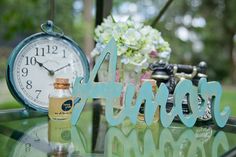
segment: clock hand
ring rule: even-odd
[[[36,60],[36,61],[40,67],[42,67],[48,71],[49,73],[49,75],[53,76],[54,75],[54,71],[49,69],[42,64],[44,63],[41,63]]]
[[[56,72],[65,68],[71,65],[70,64],[70,63],[62,67],[55,70],[54,72]]]

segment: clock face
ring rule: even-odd
[[[61,38],[50,36],[42,36],[37,38],[30,41],[22,47],[15,57],[13,62],[12,69],[12,75],[13,85],[18,94],[29,102],[31,107],[34,106],[43,110],[48,110],[48,97],[54,88],[53,84],[56,78],[68,78],[70,82],[72,90],[74,80],[77,77],[85,77],[87,74],[84,62],[85,62],[76,48],[66,40]]]

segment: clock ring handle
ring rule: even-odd
[[[57,36],[64,36],[64,31],[63,33],[62,29],[55,25],[54,24],[51,20],[49,20],[45,23],[41,24],[41,30],[46,33],[50,35]]]

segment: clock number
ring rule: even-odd
[[[39,49],[38,47],[34,48],[36,49],[36,56],[39,56],[39,51],[38,53]]]
[[[39,142],[40,141],[40,137],[39,139],[37,132],[35,132],[35,137],[37,137],[33,140],[36,142]]]
[[[36,97],[38,100],[40,93],[43,91],[41,90],[35,90],[36,95],[37,93]]]
[[[66,53],[64,49],[63,52],[63,58],[66,58]]]
[[[27,84],[26,87],[28,89],[32,89],[32,82],[33,81],[29,80],[25,83]]]
[[[26,65],[30,65],[28,64],[35,65],[36,63],[36,58],[34,57],[30,57],[30,59],[27,55],[26,60]]]
[[[56,52],[58,48],[56,45],[51,47],[50,49],[50,45],[47,45],[47,52],[48,54],[52,53],[53,54],[57,54],[59,52]],[[52,48],[52,52],[50,51]]]
[[[54,46],[52,46],[53,52],[52,50],[52,54],[57,54],[59,52],[56,52],[58,48],[56,45]]]
[[[26,77],[28,74],[28,69],[26,68],[22,68],[21,72],[22,70],[22,77]]]
[[[25,146],[25,152],[30,152],[31,150],[31,144],[30,143],[26,143]]]
[[[52,53],[53,54],[58,54],[57,49],[59,48],[55,45],[51,47],[49,46],[51,45],[47,45],[46,48],[41,48],[41,52],[40,50],[37,46],[35,49],[36,49],[36,56],[45,56],[45,52],[48,54]]]
[[[47,53],[50,54],[50,45],[47,45]]]
[[[40,56],[45,56],[45,49],[43,48],[41,48],[41,55]],[[38,47],[34,48],[36,49],[36,56],[39,56],[39,49]]]

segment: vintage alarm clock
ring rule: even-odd
[[[73,87],[73,83],[76,77],[83,77],[86,82],[89,77],[89,64],[87,59],[85,55],[79,46],[71,39],[65,36],[61,29],[54,25],[52,21],[48,21],[47,23],[40,25],[43,32],[32,35],[28,37],[18,44],[12,52],[8,60],[7,73],[7,81],[8,87],[11,93],[18,101],[26,106],[26,108],[31,108],[39,111],[46,112],[48,111],[48,96],[53,89],[53,83],[56,78],[68,78]]]

